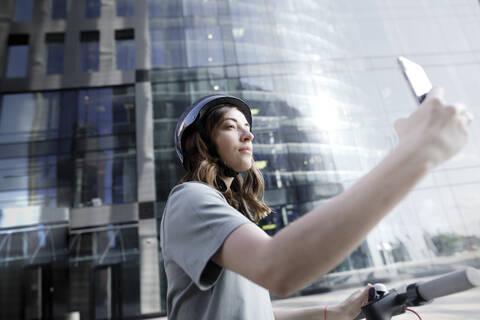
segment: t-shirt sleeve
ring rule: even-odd
[[[209,186],[201,183],[185,183],[176,187],[174,191],[170,196],[164,218],[164,238],[163,249],[164,253],[177,263],[201,290],[207,290],[215,283],[223,269],[211,261],[212,256],[218,251],[229,234],[241,225],[252,222],[228,204],[224,197],[218,192]]]

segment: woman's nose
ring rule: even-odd
[[[253,133],[247,128],[243,130],[245,131],[244,132],[242,136],[242,141],[252,141],[254,137]]]

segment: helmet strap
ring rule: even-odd
[[[214,162],[218,164],[220,171],[221,172],[219,172],[221,176],[230,177],[234,177],[236,176],[240,173],[236,171],[227,166],[221,159],[217,151],[215,146],[208,135],[206,134],[204,128],[200,124],[197,128],[198,132],[199,132],[202,139],[205,143],[207,147],[209,154],[214,158]]]
[[[209,141],[207,145],[208,145],[208,149],[211,156],[214,158],[214,162],[217,163],[217,164],[219,168],[219,172],[220,176],[229,177],[236,177],[239,173],[226,165],[222,160],[218,154],[218,153],[214,145]]]
[[[219,166],[221,175],[227,177],[235,177],[240,173],[236,171],[225,165],[224,162],[219,159],[217,162]]]

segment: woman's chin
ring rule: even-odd
[[[234,170],[238,172],[243,172],[248,170],[252,167],[252,163],[248,164],[249,163],[247,163],[237,166],[235,167],[237,168],[231,168]]]

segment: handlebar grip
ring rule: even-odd
[[[470,267],[467,268],[467,269],[451,273],[424,283],[418,283],[418,293],[424,300],[429,301],[435,298],[463,291],[480,286],[480,270]]]

